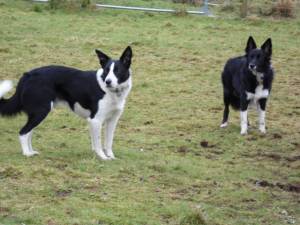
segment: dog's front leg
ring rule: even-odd
[[[94,139],[94,131],[93,133],[94,127],[92,125],[92,121],[91,123],[90,119],[88,119],[89,127],[90,136],[91,140],[91,145],[92,151],[96,151],[96,149]]]
[[[263,98],[258,100],[258,108],[257,106],[259,117],[259,131],[262,133],[266,133],[265,122],[265,111],[267,99],[265,98]]]
[[[241,127],[241,135],[245,135],[247,134],[248,126],[248,111],[247,113],[248,106],[250,101],[248,100],[246,99],[248,98],[242,97],[241,100],[241,109],[240,113]]]
[[[104,160],[108,160],[109,158],[104,154],[101,143],[101,133],[102,123],[100,120],[96,119],[89,119],[88,122],[89,122],[91,139],[92,147],[93,149],[100,158]]]
[[[113,116],[106,121],[105,132],[104,145],[106,156],[110,158],[111,159],[115,159],[115,157],[112,149],[114,134],[118,120],[119,120],[121,113],[122,112],[115,112]]]

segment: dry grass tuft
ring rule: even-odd
[[[203,0],[173,0],[174,3],[189,4],[199,6],[203,3]]]
[[[72,10],[76,9],[85,8],[89,7],[91,5],[91,1],[89,0],[50,0],[49,3],[49,7],[52,9],[65,9]]]
[[[282,17],[294,17],[295,4],[294,4],[292,0],[279,0],[274,7],[274,9],[273,11],[278,15]]]
[[[200,212],[194,212],[186,216],[180,221],[180,225],[207,225],[206,219],[204,217]]]

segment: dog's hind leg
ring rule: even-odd
[[[33,111],[35,112],[28,113],[28,120],[24,127],[20,130],[20,135],[19,137],[22,149],[23,155],[28,156],[32,156],[38,154],[38,152],[33,150],[31,142],[32,133],[33,129],[37,126],[43,121],[50,111],[50,106],[48,107],[41,107],[37,110]]]
[[[224,107],[223,118],[222,123],[220,127],[222,128],[227,127],[228,123],[229,109],[230,100],[230,96],[227,94],[225,90],[224,91]]]
[[[32,131],[31,131],[26,134],[20,135],[19,138],[21,144],[23,155],[30,157],[28,156],[32,156],[39,153],[37,152],[32,150],[30,146],[30,136]]]

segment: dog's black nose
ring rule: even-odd
[[[111,79],[108,79],[105,81],[106,85],[110,86],[112,82]]]
[[[251,69],[255,69],[256,65],[255,67],[255,64],[249,64],[249,68]]]

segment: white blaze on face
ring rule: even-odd
[[[105,79],[105,83],[108,80],[112,81],[111,82],[111,86],[112,88],[116,88],[118,84],[118,80],[115,74],[114,75],[114,71],[115,63],[112,63],[110,66],[110,70],[108,74]]]

